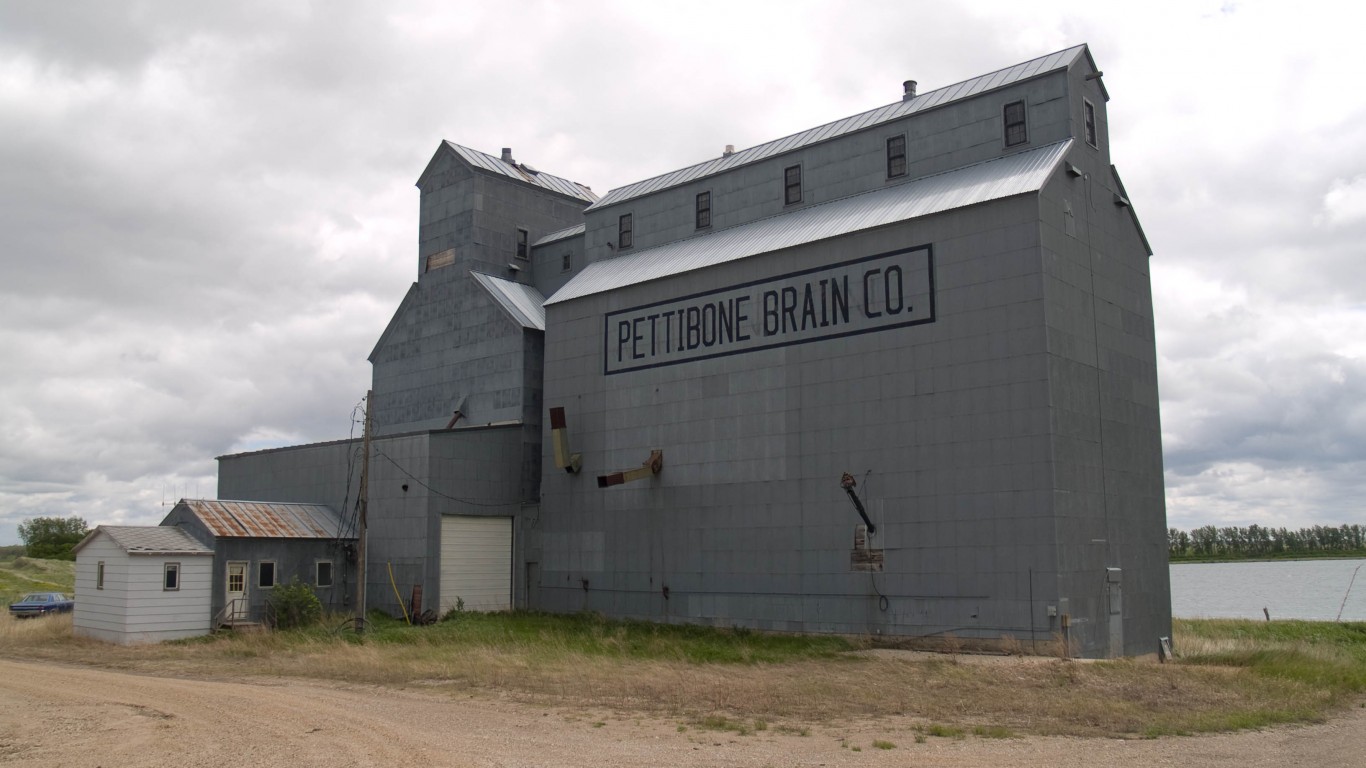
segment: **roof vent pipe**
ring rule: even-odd
[[[515,164],[513,157],[511,148],[503,147],[501,154],[501,160],[506,163],[511,164]]]
[[[723,153],[722,157],[728,157],[735,154],[735,148],[733,144],[726,144]]]
[[[903,101],[908,101],[916,97],[917,83],[915,80],[907,80],[903,82],[904,93],[903,94]]]

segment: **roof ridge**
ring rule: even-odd
[[[750,163],[871,127],[927,109],[956,101],[958,97],[938,99],[938,95],[945,94],[974,82],[987,82],[1001,74],[1020,69],[1022,73],[1018,79],[998,83],[973,94],[982,93],[1041,74],[1042,68],[1029,66],[1065,54],[1072,54],[1066,58],[1068,65],[1083,52],[1089,52],[1087,44],[1082,43],[928,91],[910,99],[879,106],[739,150],[730,155],[706,160],[644,179],[610,190],[585,210],[591,210],[612,205],[675,186],[685,182],[709,177]],[[719,165],[715,170],[686,178],[652,189],[642,189],[637,193],[628,192],[669,177],[685,175],[690,171],[713,164]],[[769,154],[762,151],[796,139],[809,134],[811,139]],[[842,123],[851,123],[847,130],[826,133],[829,129]],[[882,111],[888,112],[882,119],[871,121],[861,119]],[[1052,72],[1062,61],[1045,71]]]

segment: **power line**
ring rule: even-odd
[[[373,450],[376,456],[384,458],[410,479],[433,494],[447,499],[471,506],[491,508],[502,508],[520,502],[487,503],[472,501],[449,495],[432,487],[414,475],[392,458],[377,448]]]

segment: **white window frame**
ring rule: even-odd
[[[319,560],[315,562],[315,574],[314,585],[318,588],[331,588],[335,583],[335,568],[332,560]],[[320,578],[321,568],[324,564],[328,566],[329,580],[328,584],[322,584]]]
[[[165,562],[163,572],[163,591],[179,591],[181,584],[181,570],[179,562]],[[172,574],[174,574],[174,586],[169,586]]]
[[[105,574],[105,561],[98,561],[96,569],[96,590],[104,590]]]
[[[259,589],[273,589],[279,582],[279,573],[277,561],[272,560],[262,560],[257,562],[257,583],[256,587]],[[272,579],[269,585],[262,584],[262,566],[268,564],[271,566],[271,573]]]

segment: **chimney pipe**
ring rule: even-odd
[[[724,149],[722,157],[729,157],[735,153],[735,148],[733,144],[727,144]]]
[[[503,147],[501,154],[501,160],[506,163],[511,164],[515,164],[513,157],[511,148]]]
[[[903,94],[903,101],[908,101],[916,97],[917,83],[915,80],[907,80],[903,82],[904,93]]]

